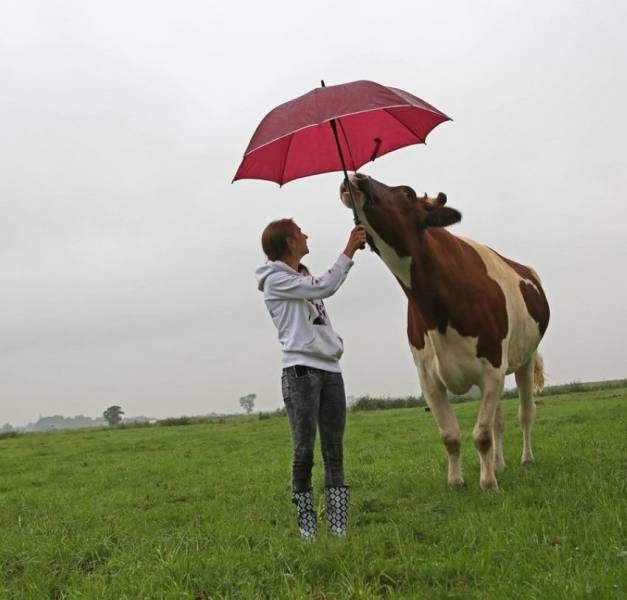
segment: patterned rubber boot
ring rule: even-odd
[[[300,535],[302,539],[307,541],[311,540],[315,540],[317,532],[317,521],[314,506],[313,489],[302,492],[293,492],[292,501],[295,504],[297,512],[297,519]]]
[[[340,487],[325,487],[326,513],[331,533],[338,537],[346,537],[347,531],[347,525],[349,506],[349,486],[344,486]]]

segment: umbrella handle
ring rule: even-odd
[[[380,146],[382,142],[381,138],[375,136],[374,141],[374,147],[373,152],[371,156],[370,161],[374,161],[378,153]]]

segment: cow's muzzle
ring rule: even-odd
[[[374,203],[374,196],[372,190],[372,181],[370,177],[361,173],[355,173],[349,174],[348,185],[355,191],[361,192],[365,197],[362,208],[366,209]],[[346,180],[342,185],[342,191],[349,193]]]

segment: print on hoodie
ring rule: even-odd
[[[314,277],[301,265],[299,273],[282,261],[268,261],[256,269],[258,289],[264,293],[265,304],[276,327],[282,350],[282,367],[298,364],[340,372],[339,361],[344,349],[342,338],[334,331],[322,300],[333,295],[342,284],[354,261],[342,254],[328,271],[320,277]]]

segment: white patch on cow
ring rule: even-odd
[[[404,257],[399,257],[395,250],[390,246],[385,243],[381,237],[377,235],[373,228],[369,226],[365,218],[361,220],[366,230],[372,238],[381,258],[391,271],[407,288],[411,288],[411,264],[412,260],[410,256]]]
[[[497,380],[505,374],[503,368],[496,368],[485,358],[477,358],[478,337],[461,336],[454,328],[448,326],[444,335],[436,329],[429,330],[425,337],[425,347],[420,351],[410,344],[410,348],[417,368],[422,368],[435,377],[454,394],[460,395],[466,393],[473,385],[477,385],[481,389]]]
[[[470,245],[476,250],[486,267],[487,273],[501,288],[505,296],[508,319],[508,332],[503,344],[503,363],[507,373],[512,373],[530,360],[540,341],[541,337],[538,323],[530,316],[520,289],[520,280],[524,281],[537,288],[533,281],[523,278],[499,256],[491,249],[471,239],[459,236],[461,239]]]
[[[369,223],[363,211],[358,207],[357,212],[360,222],[373,240],[381,258],[391,271],[407,288],[411,288],[411,264],[412,260],[411,256],[400,257],[395,250],[384,241]]]

